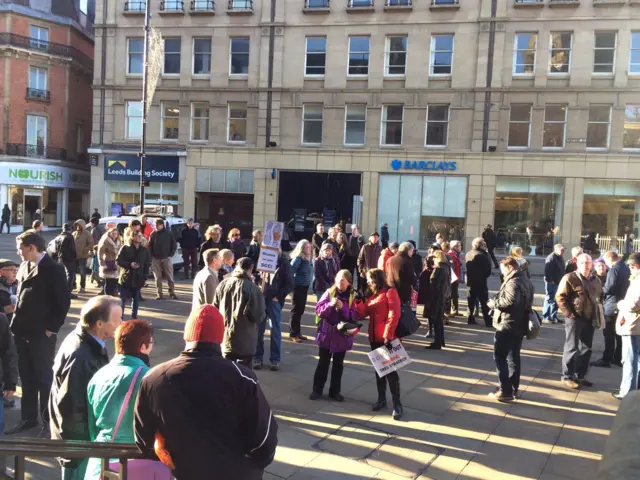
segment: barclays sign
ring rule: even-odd
[[[426,161],[416,161],[395,159],[391,161],[391,168],[396,171],[403,170],[435,171],[456,171],[457,169],[456,161],[448,162]]]

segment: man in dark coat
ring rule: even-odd
[[[187,227],[182,230],[179,242],[181,246],[184,264],[184,279],[189,279],[189,273],[191,269],[191,279],[194,279],[198,269],[198,252],[200,245],[200,232],[194,228],[194,223],[192,218],[189,218],[187,222]]]
[[[496,244],[496,236],[493,230],[491,225],[486,225],[486,226],[483,232],[482,237],[485,242],[486,248],[491,258],[496,269],[499,269],[499,265],[494,252]]]
[[[605,346],[602,358],[591,363],[592,366],[601,367],[610,367],[611,364],[622,366],[622,340],[621,336],[616,334],[615,325],[618,312],[617,303],[624,299],[630,284],[630,269],[617,253],[609,251],[604,254],[604,260],[609,268],[603,290],[604,300],[603,304],[606,324],[603,333],[605,342]]]
[[[279,370],[279,365],[281,358],[281,350],[282,330],[281,326],[282,318],[282,311],[286,298],[293,289],[293,275],[291,266],[287,257],[281,253],[278,258],[275,273],[262,272],[262,283],[266,309],[266,314],[270,321],[270,329],[271,333],[270,338],[270,368],[273,372]],[[263,365],[264,347],[264,335],[267,321],[258,324],[258,334],[257,345],[253,361],[253,369],[261,369]]]
[[[90,221],[90,231],[93,239],[94,245],[98,245],[102,237],[106,232],[103,226],[99,224],[99,218],[92,217]]]
[[[14,339],[9,327],[9,320],[5,314],[0,313],[0,392],[4,397],[4,402],[0,400],[0,439],[4,434],[5,416],[4,411],[6,402],[14,402],[13,398],[18,380],[18,359]],[[5,480],[13,478],[6,474],[6,457],[0,455],[0,479]]]
[[[377,232],[375,232],[369,236],[369,242],[363,246],[359,253],[357,261],[357,267],[359,275],[358,284],[358,288],[362,293],[367,288],[366,275],[369,270],[377,268],[378,260],[382,250],[379,244],[379,236]]]
[[[70,297],[74,299],[78,297],[72,293],[76,272],[76,263],[77,257],[75,241],[72,234],[72,225],[68,223],[63,224],[61,233],[55,238],[53,243],[54,247],[52,253],[52,259],[64,267]]]
[[[77,328],[67,336],[61,345],[56,357],[53,369],[54,379],[49,400],[51,439],[57,439],[90,442],[87,389],[89,382],[98,370],[110,362],[106,348],[106,341],[114,337],[116,329],[121,323],[122,311],[119,298],[109,296],[98,296],[92,298],[83,306]],[[58,458],[62,471],[62,480],[77,480],[84,479],[88,459],[70,459]]]
[[[132,312],[131,319],[137,319],[137,315],[141,290],[144,285],[147,278],[151,264],[151,258],[148,249],[142,246],[144,239],[144,235],[136,229],[132,228],[125,231],[125,244],[120,250],[116,259],[116,263],[120,268],[119,282],[121,293],[123,316],[127,300],[132,298]]]
[[[91,220],[96,219],[99,221],[101,219],[101,215],[99,212],[98,208],[94,208],[94,211],[91,216]]]
[[[155,222],[156,226],[156,230],[151,233],[148,246],[152,259],[153,274],[155,278],[157,293],[156,299],[163,299],[163,279],[167,279],[170,298],[177,299],[175,292],[175,286],[173,276],[173,265],[171,260],[177,249],[177,243],[172,233],[166,230],[163,219],[157,218]]]
[[[474,313],[477,302],[479,301],[486,326],[491,328],[492,322],[487,304],[488,300],[488,289],[487,280],[491,274],[491,265],[488,254],[483,250],[484,242],[483,238],[477,237],[472,241],[472,249],[467,253],[465,258],[468,292],[468,307],[469,311],[468,318],[468,324],[476,324]]]
[[[415,250],[411,243],[405,242],[400,245],[397,253],[387,262],[387,284],[392,288],[396,289],[402,303],[409,303],[411,300],[412,288],[416,287],[416,278],[413,264],[411,258]]]
[[[8,259],[0,259],[0,311],[6,315],[9,321],[12,321],[14,311],[18,285],[17,280],[18,264]]]
[[[225,323],[221,314],[213,305],[204,305],[191,313],[186,323],[184,335],[185,349],[178,357],[153,368],[142,380],[135,406],[134,431],[136,444],[144,456],[156,460],[158,455],[170,467],[175,477],[184,480],[196,480],[214,477],[219,480],[261,480],[265,469],[273,460],[277,444],[278,425],[254,373],[244,365],[222,358],[220,345],[224,338]]]
[[[0,235],[2,234],[5,224],[7,227],[7,234],[10,234],[11,218],[11,211],[8,205],[9,204],[5,204],[2,210],[0,226]]]
[[[545,283],[545,295],[543,307],[543,323],[558,323],[557,315],[558,308],[555,297],[560,282],[565,273],[565,269],[563,257],[564,253],[564,246],[558,243],[554,247],[554,252],[547,257],[545,261],[544,279]]]
[[[387,223],[384,223],[381,228],[381,236],[382,248],[388,248],[388,246],[390,238],[389,234],[388,225]]]
[[[323,244],[327,237],[325,234],[325,228],[323,223],[316,224],[316,232],[313,234],[311,243],[313,248],[313,257],[314,259],[318,257]]]
[[[19,361],[18,365],[22,386],[21,421],[6,433],[11,434],[34,428],[38,425],[38,419],[42,417],[45,429],[49,422],[47,404],[52,382],[52,371],[57,334],[64,322],[70,306],[70,300],[66,277],[63,267],[54,262],[45,252],[45,243],[43,238],[31,229],[16,237],[17,248],[23,261],[19,269],[17,277],[19,285],[16,306],[11,325],[11,329],[14,335]]]

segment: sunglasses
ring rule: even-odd
[[[233,234],[232,237],[240,237],[240,234]]]

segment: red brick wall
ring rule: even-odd
[[[11,20],[11,27],[12,33],[28,37],[30,36],[30,25],[34,25],[49,29],[49,41],[66,45],[68,42],[68,33],[69,27],[36,19],[16,15],[12,15]]]
[[[68,130],[67,134],[68,146],[68,151],[72,154],[76,152],[77,139],[76,141],[77,125],[80,124],[83,126],[83,145],[80,153],[85,153],[91,142],[92,114],[93,96],[91,85],[92,77],[76,71],[71,71],[69,77],[69,96],[70,100],[68,106]]]

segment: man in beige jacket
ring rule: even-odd
[[[76,251],[77,256],[76,261],[76,269],[80,274],[80,293],[85,293],[87,266],[87,260],[92,254],[94,243],[93,236],[86,228],[85,220],[79,219],[74,224],[76,230],[72,233],[75,241]],[[73,291],[77,288],[75,274],[73,277]]]
[[[622,379],[619,392],[611,394],[618,399],[622,399],[629,393],[638,389],[638,379],[640,359],[640,253],[634,253],[629,256],[627,263],[631,272],[631,282],[624,299],[617,303],[618,313],[616,324],[616,333],[622,337]]]
[[[194,280],[193,289],[192,311],[195,311],[202,306],[208,304],[212,304],[217,287],[219,282],[218,277],[218,272],[222,264],[222,258],[218,249],[208,249],[203,252],[203,258],[207,266],[199,271]]]

